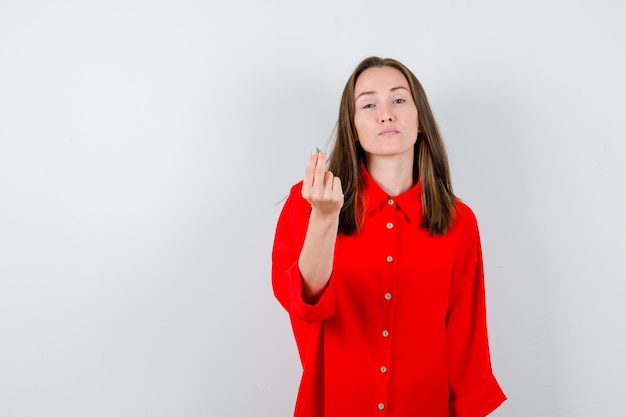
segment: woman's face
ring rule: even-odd
[[[361,73],[355,84],[355,109],[354,122],[360,143],[369,157],[376,156],[389,156],[406,155],[412,158],[414,145],[417,138],[419,122],[417,108],[413,100],[407,80],[401,72],[392,67],[385,66],[378,68],[370,68]]]

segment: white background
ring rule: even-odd
[[[492,357],[495,372],[509,399],[493,416],[617,417],[625,415],[626,347],[626,219],[626,116],[626,8],[620,0],[539,1],[240,1],[0,1],[0,417],[60,416],[171,417],[290,416],[301,371],[287,316],[273,297],[270,284],[270,251],[281,200],[302,175],[309,150],[328,142],[335,122],[341,90],[354,66],[365,56],[380,55],[399,59],[415,72],[428,93],[449,150],[455,190],[477,213],[483,238]]]

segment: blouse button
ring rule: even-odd
[[[385,366],[381,366],[380,368],[380,372],[382,373],[386,373],[387,371],[387,367]]]
[[[384,403],[380,402],[379,402],[377,406],[378,410],[383,410],[385,407]]]
[[[388,205],[392,205],[394,204],[394,200],[392,199],[388,199]]]
[[[393,257],[391,256],[387,256],[386,261],[389,263],[393,262]]]
[[[385,293],[384,296],[385,300],[389,301],[389,299],[390,301],[392,297],[391,293]]]
[[[389,335],[389,331],[387,330],[383,330],[382,332],[382,336],[384,337],[388,337]]]
[[[394,226],[392,222],[388,222],[386,225],[387,229],[392,229]]]

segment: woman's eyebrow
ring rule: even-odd
[[[373,95],[377,93],[374,91],[366,91],[361,93],[355,98],[355,101],[359,99],[362,96],[369,95]],[[402,89],[406,90],[407,92],[409,91],[406,87],[402,86],[396,86],[398,87],[394,87],[389,90],[391,92],[393,92],[397,90]]]
[[[359,99],[360,97],[368,95],[373,95],[377,93],[374,91],[367,91],[359,94],[355,99],[355,101]]]

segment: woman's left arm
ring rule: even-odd
[[[452,275],[448,308],[446,319],[448,374],[450,393],[450,409],[452,417],[467,417],[486,416],[498,407],[506,398],[492,372],[487,331],[486,308],[482,252],[479,234],[475,216],[467,206],[461,206],[457,215],[458,227],[460,227],[459,246]]]

